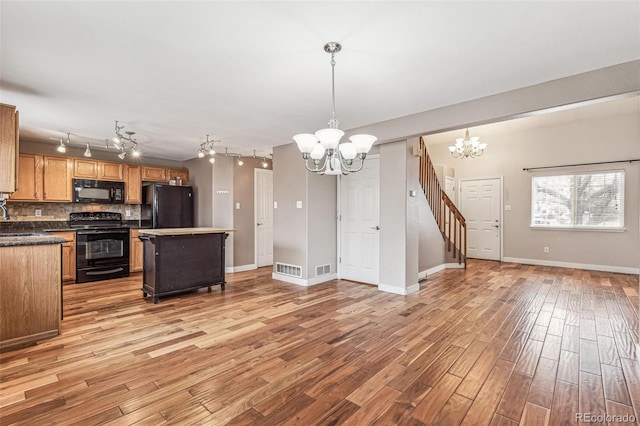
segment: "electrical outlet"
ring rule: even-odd
[[[125,212],[125,217],[130,217],[131,215],[131,211],[130,209],[126,209]]]
[[[40,217],[42,214],[42,213],[41,209],[35,209],[35,215],[36,217]]]
[[[545,246],[543,250],[544,250],[544,253],[548,254],[550,252],[549,247]]]

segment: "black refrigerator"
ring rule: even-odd
[[[145,183],[143,186],[143,203],[141,207],[141,225],[153,228],[173,228],[194,227],[194,199],[192,187],[153,183]]]

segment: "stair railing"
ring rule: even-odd
[[[420,136],[420,165],[419,176],[420,182],[435,219],[441,233],[447,244],[447,250],[451,252],[453,249],[453,257],[458,259],[459,264],[465,263],[466,268],[467,240],[467,231],[465,219],[453,202],[441,188],[436,172],[431,159],[427,151],[425,142]]]

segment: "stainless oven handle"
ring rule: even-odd
[[[123,268],[120,267],[112,269],[103,271],[92,271],[86,272],[86,275],[101,275],[114,273],[123,271]]]
[[[124,234],[129,233],[129,229],[119,229],[117,230],[78,230],[77,233],[79,235],[87,235],[92,234],[90,235],[101,234]]]

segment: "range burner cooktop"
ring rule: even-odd
[[[118,228],[123,227],[122,222],[122,217],[121,213],[113,212],[71,212],[69,218],[70,226],[76,228],[103,228],[107,227],[112,228]]]

